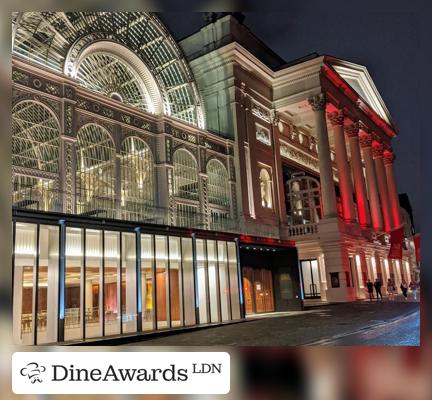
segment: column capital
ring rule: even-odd
[[[362,148],[368,148],[372,147],[372,135],[368,134],[369,133],[362,132],[359,137],[360,139],[360,144]]]
[[[384,163],[385,165],[389,165],[393,164],[394,161],[396,157],[394,153],[390,150],[385,149],[383,154],[384,158]]]
[[[381,158],[383,157],[384,149],[383,145],[379,142],[375,140],[374,140],[372,144],[372,154],[374,159]]]
[[[358,138],[359,134],[359,123],[357,122],[352,122],[352,123],[345,125],[344,130],[345,128],[345,132],[349,138]]]
[[[312,107],[313,111],[318,111],[325,110],[326,105],[327,101],[325,93],[320,93],[309,97],[308,100],[309,105]]]
[[[343,126],[345,117],[343,110],[338,110],[336,111],[327,113],[327,118],[329,119],[332,126]]]

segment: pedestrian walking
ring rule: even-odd
[[[388,278],[387,285],[387,291],[389,298],[390,302],[391,301],[393,300],[393,296],[395,289],[394,285],[391,279],[392,278]]]
[[[372,301],[373,297],[374,299],[373,292],[374,286],[372,282],[368,279],[366,284],[369,295],[370,301]]]
[[[410,290],[411,289],[413,296],[414,300],[416,300],[417,287],[417,283],[415,281],[411,281],[409,285]]]
[[[405,280],[403,279],[401,284],[400,287],[401,290],[405,300],[407,300],[408,286]]]
[[[377,301],[379,298],[382,299],[382,295],[381,290],[382,284],[380,280],[381,279],[376,278],[374,285],[376,293]]]

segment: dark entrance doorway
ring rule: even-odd
[[[242,267],[243,277],[243,282],[246,314],[269,312],[274,311],[274,296],[273,289],[272,274],[270,269],[260,268]]]
[[[319,274],[318,259],[311,259],[309,260],[300,260],[303,286],[303,290],[305,298],[320,298],[320,281]]]
[[[281,241],[271,239],[247,237],[248,242],[240,241],[240,261],[242,268],[242,275],[244,306],[246,315],[278,311],[301,310],[303,305],[301,294],[299,266],[297,251],[291,241],[288,245]]]

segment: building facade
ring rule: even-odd
[[[205,27],[177,44],[155,13],[93,13],[31,12],[13,14],[12,194],[13,206],[14,337],[17,343],[34,344],[75,341],[238,320],[255,313],[301,309],[304,298],[320,298],[325,301],[350,301],[364,297],[365,279],[408,280],[415,265],[412,241],[407,240],[403,260],[388,261],[388,232],[402,224],[393,167],[394,155],[390,143],[398,132],[365,67],[327,56],[306,58],[287,64],[265,46],[233,15],[210,16]]]

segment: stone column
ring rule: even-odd
[[[399,227],[401,224],[400,209],[399,200],[394,173],[393,164],[395,157],[394,153],[389,150],[384,150],[384,162],[387,180],[387,185],[388,189],[392,215],[393,217],[394,227]]]
[[[353,123],[345,126],[345,131],[349,139],[349,144],[350,148],[352,169],[353,171],[354,183],[358,212],[359,224],[364,227],[370,225],[370,213],[366,190],[366,186],[364,178],[363,169],[360,151],[359,138],[358,131],[359,133],[359,128],[358,123]]]
[[[339,110],[335,112],[331,112],[327,114],[329,120],[333,127],[333,134],[334,138],[336,162],[338,173],[340,190],[341,194],[344,220],[352,222],[356,220],[353,199],[353,189],[350,170],[348,160],[346,149],[346,145],[344,133],[344,114],[342,110]]]
[[[362,132],[360,136],[360,144],[362,148],[365,166],[366,174],[366,178],[369,197],[371,216],[372,224],[373,228],[377,231],[382,231],[383,227],[383,223],[378,192],[378,188],[374,164],[372,156],[372,135]]]
[[[308,101],[314,111],[315,125],[317,140],[319,161],[320,177],[322,204],[323,214],[323,218],[328,218],[337,217],[337,208],[336,197],[333,178],[333,173],[330,152],[330,148],[325,115],[326,101],[325,93],[323,93],[309,97]]]
[[[373,157],[375,165],[376,174],[378,182],[379,194],[381,202],[381,206],[384,219],[384,228],[387,233],[393,228],[393,221],[391,213],[390,208],[389,194],[387,184],[387,179],[383,159],[383,145],[377,141],[373,141],[372,148]]]

